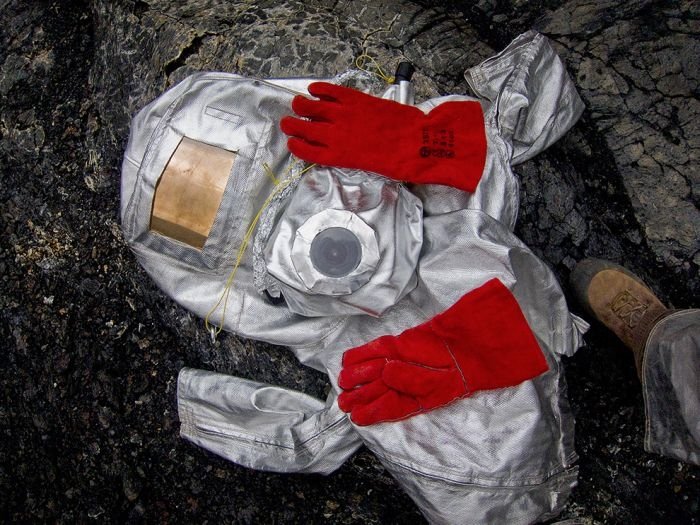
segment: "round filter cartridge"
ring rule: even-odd
[[[317,294],[332,295],[347,295],[366,284],[375,271],[379,261],[379,248],[374,230],[355,214],[347,210],[326,209],[310,217],[297,229],[291,253],[291,260],[298,275],[307,290]]]
[[[346,276],[356,269],[362,258],[362,246],[356,235],[348,229],[340,227],[331,227],[322,231],[313,239],[310,249],[310,258],[315,269],[326,276],[337,278]]]

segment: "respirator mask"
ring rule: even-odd
[[[300,180],[287,201],[280,208],[263,252],[267,276],[264,287],[269,297],[284,299],[290,311],[307,316],[362,314],[377,316],[397,302],[416,286],[415,271],[422,243],[422,203],[400,184],[376,175],[358,171],[315,167]]]

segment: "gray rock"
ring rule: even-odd
[[[700,217],[695,190],[687,172],[696,173],[690,157],[697,148],[697,114],[698,38],[691,25],[680,28],[673,18],[665,23],[666,16],[680,15],[693,19],[698,8],[691,2],[658,6],[647,2],[604,2],[592,3],[583,0],[566,2],[561,8],[547,14],[539,24],[540,29],[561,43],[566,50],[567,63],[578,82],[595,126],[603,133],[608,147],[615,151],[614,161],[629,195],[635,216],[647,233],[646,239],[657,261],[674,266],[677,271],[689,265],[697,272],[693,258],[700,247]],[[690,277],[689,285],[696,297],[700,290],[697,277]],[[585,45],[579,48],[576,44],[585,32]],[[654,17],[658,23],[645,23]],[[668,255],[670,249],[674,255],[671,259]],[[681,119],[679,106],[683,107]]]

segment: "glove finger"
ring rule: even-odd
[[[420,397],[425,396],[443,387],[450,378],[450,370],[441,370],[404,362],[400,361],[391,361],[385,365],[382,374],[382,380],[391,388],[405,394]]]
[[[310,121],[292,117],[284,117],[280,122],[280,129],[287,135],[301,138],[308,142],[318,145],[326,145],[326,139],[329,135],[329,124],[324,122]]]
[[[313,82],[307,87],[310,94],[319,99],[331,102],[340,102],[347,97],[347,92],[357,93],[355,90],[334,84],[323,82]]]
[[[384,394],[389,390],[380,378],[368,384],[349,390],[343,391],[338,397],[338,404],[341,410],[345,412],[350,412],[356,407],[367,404],[378,398]]]
[[[343,355],[342,362],[343,366],[351,365],[377,358],[392,358],[396,352],[393,336],[383,336],[361,346],[356,347],[346,351]]]
[[[364,426],[387,421],[394,421],[406,418],[419,412],[421,407],[417,400],[413,398],[392,390],[389,391],[374,401],[366,405],[361,405],[351,412],[351,420],[356,424],[360,426]]]
[[[446,368],[455,366],[455,361],[442,340],[433,333],[430,329],[421,328],[419,329],[412,329],[410,334],[406,337],[401,337],[400,342],[397,346],[398,356],[403,361],[416,363],[422,365],[434,368]]]
[[[295,113],[300,116],[310,118],[317,120],[330,121],[336,120],[335,118],[337,111],[335,111],[337,104],[324,101],[314,100],[308,98],[304,96],[296,96],[292,102],[292,108]]]
[[[346,391],[360,385],[369,383],[381,377],[383,367],[386,363],[386,359],[380,358],[345,367],[340,372],[338,378],[338,385]]]
[[[287,144],[289,151],[297,157],[305,161],[318,164],[325,165],[329,164],[328,154],[328,150],[326,147],[310,143],[302,139],[294,137],[288,139]]]

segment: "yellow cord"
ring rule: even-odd
[[[263,163],[263,168],[266,174],[272,181],[275,186],[279,185],[279,181],[270,167],[267,163]],[[287,170],[286,174],[289,170]]]
[[[275,185],[273,190],[254,217],[245,233],[238,251],[233,268],[226,281],[224,289],[218,301],[207,314],[205,318],[205,327],[215,338],[222,330],[226,315],[228,299],[234,278],[241,263],[250,240],[261,217],[264,211],[278,194],[292,183],[300,178],[308,171],[316,165],[314,164],[309,165],[296,175],[291,176],[279,181],[267,164],[262,164],[266,173],[273,181]],[[212,325],[210,319],[213,313],[220,307],[223,301],[221,321],[219,325]],[[291,162],[283,176],[288,175],[296,162]]]
[[[356,58],[355,63],[356,67],[361,70],[376,75],[383,80],[388,84],[392,84],[395,80],[393,76],[387,74],[373,57],[365,53],[363,53]],[[368,59],[373,69],[371,69],[366,66]]]

